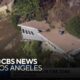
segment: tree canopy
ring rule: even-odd
[[[41,0],[15,0],[14,6],[13,9],[14,7],[13,12],[14,15],[18,15],[23,16],[30,17],[34,14],[37,16],[39,16],[40,12],[40,8],[39,4],[40,2],[39,1]]]
[[[73,17],[67,24],[66,27],[67,31],[73,35],[78,37],[79,39],[80,37],[80,17],[79,16],[75,16],[77,17]]]

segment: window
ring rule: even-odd
[[[42,30],[39,30],[39,32],[42,32]]]
[[[26,34],[28,34],[28,31],[26,29]]]
[[[30,30],[29,32],[28,30],[28,34],[31,34]]]
[[[22,32],[28,34],[33,35],[35,34],[31,31],[22,29]]]
[[[22,32],[25,33],[24,29],[22,29]]]
[[[34,35],[34,34],[31,30],[31,34]]]

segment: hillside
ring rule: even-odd
[[[80,0],[56,0],[56,2],[54,6],[53,5],[53,9],[52,7],[48,12],[48,21],[51,25],[52,27],[55,26],[55,27],[58,26],[56,27],[64,26],[64,25],[68,20],[77,15],[80,15]],[[56,24],[57,22],[57,26]]]

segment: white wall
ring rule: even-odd
[[[28,39],[41,41],[45,41],[44,40],[41,36],[38,35],[39,33],[37,29],[26,26],[22,26],[21,28],[21,32],[23,40]],[[34,33],[32,34],[27,34],[26,31],[29,31]],[[24,33],[23,31],[24,28]]]

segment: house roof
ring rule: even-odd
[[[75,49],[80,48],[80,39],[77,38],[73,36],[66,32],[64,35],[62,35],[59,33],[59,29],[57,28],[53,29],[49,30],[51,31],[44,31],[40,33],[49,40],[54,43],[67,52],[68,51]],[[49,28],[50,28],[49,24],[44,21],[39,21],[41,22],[37,21],[33,20],[35,21],[31,21],[21,24],[20,27],[22,25],[28,27],[26,26],[31,27],[33,27],[39,29],[45,30]]]
[[[0,0],[0,6],[3,6],[10,3],[12,0]]]
[[[39,30],[46,30],[50,29],[48,22],[47,24],[46,21],[41,21],[31,20],[33,21],[25,22],[19,25],[30,27],[37,28]]]
[[[49,32],[42,32],[41,34],[47,38],[49,40],[54,43],[67,52],[71,50],[80,48],[80,39],[77,38],[73,36],[66,32],[64,35],[62,35],[59,33],[59,29],[53,29]]]

